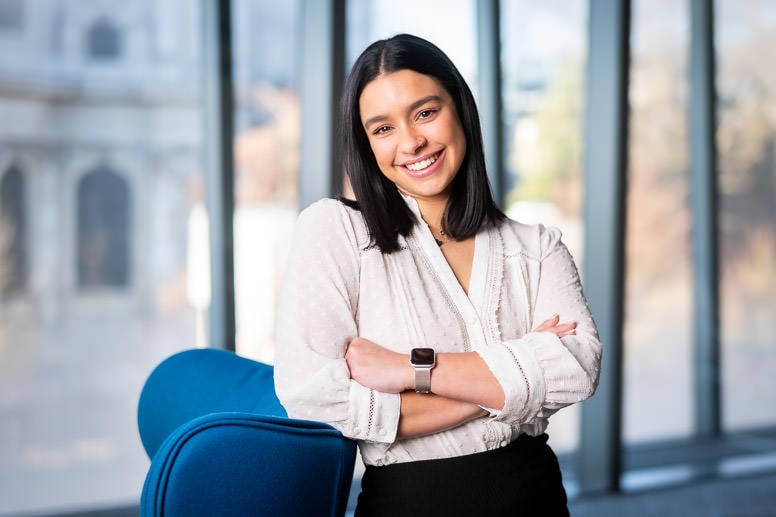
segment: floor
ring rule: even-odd
[[[723,479],[708,480],[675,487],[626,494],[595,497],[576,498],[571,501],[569,507],[573,517],[766,517],[776,517],[776,472],[772,473]],[[60,515],[60,517],[136,517],[138,513],[137,507],[90,513]]]
[[[776,472],[772,474],[738,478],[709,480],[670,488],[596,497],[574,498],[568,503],[571,517],[776,517]],[[351,507],[345,517],[352,517],[353,512]]]
[[[720,439],[667,442],[630,447],[624,452],[623,463],[626,471],[621,479],[623,494],[577,497],[577,480],[573,479],[574,455],[559,455],[570,500],[569,507],[572,517],[776,517],[776,428],[730,434]],[[85,513],[61,514],[57,517],[135,517],[139,514],[137,506]],[[357,462],[347,517],[352,517],[363,465]]]
[[[578,497],[578,482],[572,474],[576,471],[573,454],[558,454],[570,498],[569,509],[573,517],[776,517],[776,429],[769,428],[752,431],[731,433],[720,438],[667,441],[628,447],[624,452],[622,460],[626,471],[621,478],[623,494]],[[354,481],[347,517],[351,517],[359,488],[358,482]],[[356,478],[361,474],[357,467]]]
[[[776,517],[776,473],[746,477],[710,480],[676,487],[612,496],[579,498],[571,502],[569,506],[572,517],[649,517],[683,517],[688,516],[711,517]]]

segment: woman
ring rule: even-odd
[[[278,312],[275,376],[278,395],[291,417],[325,421],[357,441],[366,467],[355,515],[567,515],[566,498],[556,457],[546,443],[547,418],[560,408],[591,396],[598,382],[601,348],[574,264],[556,229],[524,225],[507,219],[491,198],[485,167],[478,114],[471,91],[450,59],[434,45],[414,36],[400,35],[371,44],[356,61],[343,91],[341,128],[345,165],[356,200],[321,200],[300,214]]]

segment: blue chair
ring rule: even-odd
[[[152,461],[141,493],[140,516],[240,516],[247,515],[288,516],[341,516],[345,514],[353,473],[356,450],[355,442],[344,437],[335,429],[324,423],[288,418],[274,391],[272,366],[247,359],[226,351],[213,349],[194,349],[178,353],[166,359],[155,368],[144,385],[138,405],[138,426],[143,446]]]

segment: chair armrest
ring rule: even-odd
[[[355,460],[356,444],[327,424],[283,417],[235,412],[207,414],[182,425],[166,438],[154,456],[143,489],[140,514],[144,516],[241,515],[290,515],[343,516],[346,510]]]

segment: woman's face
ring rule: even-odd
[[[449,196],[451,184],[459,170],[466,152],[466,141],[464,132],[452,98],[443,86],[432,77],[409,70],[402,70],[388,74],[381,75],[365,86],[359,100],[361,120],[380,170],[391,181],[404,193],[422,201],[445,201]]]

